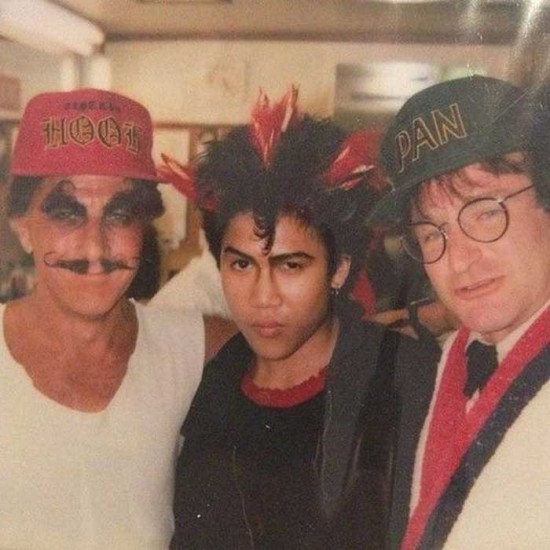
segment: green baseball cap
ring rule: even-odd
[[[533,101],[529,93],[505,81],[490,77],[470,76],[440,83],[422,90],[410,98],[399,111],[388,129],[381,146],[380,158],[384,172],[389,179],[392,189],[374,208],[368,219],[379,221],[397,220],[403,213],[406,205],[407,191],[427,180],[489,158],[510,152],[530,149],[535,113]]]

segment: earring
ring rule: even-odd
[[[338,297],[340,292],[340,288],[338,287],[331,287],[330,293],[333,298],[337,298]]]

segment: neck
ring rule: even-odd
[[[256,356],[256,362],[252,374],[253,383],[259,387],[277,389],[287,389],[295,386],[316,375],[329,364],[337,339],[339,331],[339,323],[337,318],[328,318],[301,347],[288,357],[273,360]]]
[[[10,303],[6,312],[4,329],[7,343],[15,358],[25,365],[48,364],[49,368],[74,371],[93,368],[97,370],[113,367],[107,362],[97,360],[108,354],[116,358],[117,362],[125,362],[133,350],[137,335],[137,322],[134,307],[125,300],[118,303],[108,312],[100,316],[70,315],[62,309],[53,307],[33,294]]]
[[[132,305],[125,301],[118,304],[106,315],[92,319],[64,315],[57,309],[51,309],[31,295],[9,304],[4,319],[4,332],[7,345],[13,358],[24,368],[37,390],[61,404],[70,408],[88,412],[103,410],[109,403],[121,384],[136,343],[138,329],[135,311]]]
[[[494,339],[488,338],[484,335],[480,333],[480,339],[490,344],[493,344],[497,346],[499,361],[503,359],[529,328],[550,306],[550,299],[545,304],[540,307],[532,316],[517,327],[510,331],[500,338]],[[473,336],[477,338],[477,333],[472,331]]]
[[[51,340],[57,337],[66,342],[91,342],[104,339],[111,340],[113,336],[133,318],[134,312],[132,305],[125,299],[120,299],[110,310],[100,313],[88,314],[73,311],[54,302],[48,294],[37,291],[19,301],[21,308],[35,328],[48,335]]]

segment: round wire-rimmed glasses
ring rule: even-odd
[[[485,243],[495,242],[505,234],[509,225],[509,212],[505,204],[506,201],[534,187],[532,184],[502,198],[483,197],[477,198],[463,205],[458,214],[457,221],[462,232],[472,240]],[[409,224],[406,233],[400,237],[404,249],[414,260],[426,264],[436,263],[444,254],[447,246],[448,236],[444,229],[445,224],[437,225],[428,221],[422,221]]]

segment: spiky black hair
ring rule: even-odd
[[[203,197],[214,195],[218,203],[215,213],[204,211],[204,226],[209,245],[215,257],[219,262],[223,235],[228,222],[239,213],[250,212],[254,217],[257,235],[265,241],[266,252],[270,249],[274,240],[277,221],[281,215],[292,215],[317,231],[326,246],[329,259],[329,276],[334,273],[343,254],[351,257],[351,271],[343,290],[347,290],[353,283],[364,262],[369,238],[369,232],[364,221],[377,196],[372,187],[362,182],[351,189],[327,189],[321,177],[338,155],[348,134],[328,119],[316,119],[306,116],[282,134],[271,165],[267,166],[251,142],[248,126],[238,127],[221,140],[209,144],[204,155],[198,161],[198,193]]]

